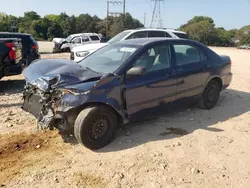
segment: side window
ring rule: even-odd
[[[74,44],[81,44],[81,38],[79,37],[77,37],[73,39],[72,42]]]
[[[207,60],[207,57],[199,48],[188,45],[173,45],[174,47],[175,52],[176,56],[177,65],[179,65],[179,66],[188,64],[195,63],[200,61]]]
[[[141,32],[137,32],[128,37],[127,39],[131,39],[142,38],[147,38],[147,32],[145,31],[139,31]]]
[[[140,56],[133,65],[133,67],[140,66],[141,66],[145,67],[146,71],[146,74],[150,72],[166,69],[171,67],[171,52],[170,45],[160,45],[149,49]]]
[[[167,31],[166,33],[166,37],[169,38],[173,38]]]
[[[148,32],[148,37],[166,37],[166,32],[158,31],[152,31]]]
[[[83,36],[82,38],[82,42],[88,42],[89,40],[90,39],[86,36]]]

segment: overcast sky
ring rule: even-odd
[[[176,28],[185,23],[195,15],[200,15],[209,16],[213,18],[217,26],[223,27],[226,29],[239,28],[246,25],[250,25],[250,0],[166,0],[162,5],[162,15],[164,27],[172,28]],[[58,14],[65,11],[68,15],[78,15],[82,13],[88,13],[92,15],[96,15],[103,19],[106,15],[106,0],[34,0],[14,0],[10,1],[13,6],[12,6],[5,0],[0,0],[0,12],[4,12],[11,15],[22,16],[25,11],[30,11],[32,10],[43,16],[47,14]],[[129,12],[143,23],[144,17],[144,13],[146,13],[146,26],[150,26],[154,3],[150,0],[127,0],[127,12]],[[122,11],[122,7],[117,6],[110,9],[113,11]]]

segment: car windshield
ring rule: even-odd
[[[114,43],[120,41],[127,35],[132,31],[124,31],[120,33],[115,36],[108,41],[108,43]]]
[[[70,36],[69,36],[64,40],[69,43],[70,43],[70,42],[72,38],[71,34]]]
[[[86,68],[90,69],[95,72],[106,74],[109,73],[113,73],[131,56],[139,47],[140,46],[119,44],[115,43],[116,44],[111,44],[104,47],[92,54],[87,57],[78,63],[81,65]]]

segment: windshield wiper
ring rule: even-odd
[[[101,74],[100,73],[93,70],[88,67],[83,67],[86,68],[88,70],[89,70],[97,74]]]

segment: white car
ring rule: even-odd
[[[78,62],[82,60],[85,57],[99,49],[109,44],[110,43],[99,43],[97,44],[88,44],[81,46],[76,47],[71,50],[71,54],[70,59],[74,61],[74,62]]]
[[[65,39],[61,38],[55,38],[51,41],[54,43],[53,52],[69,52],[75,47],[84,45],[88,44],[99,43],[101,42],[101,39],[99,35],[95,33],[81,33],[77,34],[74,34],[69,36]]]
[[[137,28],[139,29],[127,30],[126,30],[118,34],[107,42],[108,43],[103,43],[87,45],[76,47],[71,50],[71,52],[70,59],[75,62],[79,62],[87,56],[94,52],[100,48],[109,44],[112,43],[125,40],[139,38],[143,38],[160,37],[179,38],[188,38],[187,34],[184,32],[173,29],[167,29],[149,28]]]

